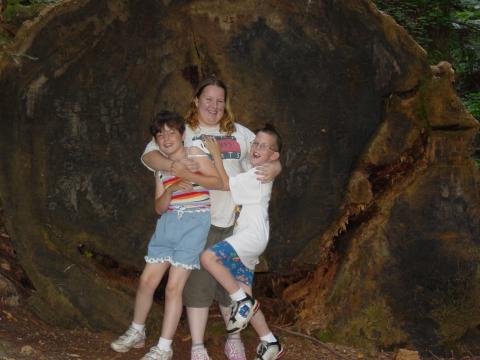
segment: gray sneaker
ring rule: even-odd
[[[155,346],[150,349],[150,351],[144,356],[139,360],[168,360],[172,359],[173,355],[173,350],[167,351],[160,349],[156,346]]]
[[[257,350],[255,360],[273,360],[278,359],[285,354],[285,350],[281,343],[279,342],[277,337],[277,341],[271,342],[261,341],[259,345],[257,346]]]
[[[123,353],[128,351],[133,348],[139,348],[144,347],[145,343],[145,332],[140,332],[133,328],[134,327],[130,327],[127,331],[117,339],[110,344],[111,347],[114,351]]]

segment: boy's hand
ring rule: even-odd
[[[193,188],[192,183],[188,181],[184,180],[181,180],[177,182],[168,187],[168,190],[173,191],[171,192],[178,191],[191,191]]]
[[[202,139],[203,142],[210,153],[213,157],[217,156],[221,156],[221,152],[220,147],[218,143],[215,138],[216,137],[210,136],[203,136]]]

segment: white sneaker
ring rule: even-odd
[[[147,354],[142,357],[141,360],[168,360],[172,359],[173,355],[173,351],[172,350],[168,351],[161,349],[160,350],[157,346],[153,346]]]
[[[206,349],[203,347],[193,347],[191,351],[191,360],[212,360],[209,356]]]
[[[233,301],[231,313],[226,327],[229,334],[234,334],[239,332],[245,328],[253,315],[255,314],[259,307],[259,302],[251,297],[247,293],[246,297],[239,301]]]
[[[145,346],[145,332],[140,332],[133,328],[134,327],[130,327],[127,331],[117,339],[110,344],[111,347],[114,351],[123,353],[128,351],[133,348],[141,348]]]
[[[259,345],[257,346],[257,350],[255,360],[273,360],[278,359],[285,354],[285,350],[281,343],[278,340],[274,342],[261,341]]]

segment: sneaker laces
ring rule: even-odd
[[[130,327],[124,334],[120,336],[119,340],[125,341],[129,339],[131,337],[135,336],[135,335],[140,332],[138,331],[132,327]]]
[[[147,358],[156,359],[155,355],[161,356],[162,358],[168,353],[164,350],[159,349],[157,346],[155,346],[150,349],[150,351],[144,356]]]
[[[268,342],[264,341],[261,341],[257,349],[257,355],[264,355],[268,348]]]
[[[235,320],[235,314],[237,313],[238,309],[239,305],[240,307],[240,302],[236,302],[238,301],[234,302],[233,302],[231,306],[230,316],[230,320],[233,321]]]

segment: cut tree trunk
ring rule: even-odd
[[[148,124],[155,113],[164,108],[186,113],[193,90],[203,76],[214,74],[226,81],[237,121],[253,129],[268,121],[275,124],[285,139],[282,175],[276,180],[271,205],[271,238],[266,257],[269,270],[281,275],[294,270],[310,271],[310,276],[286,289],[285,300],[298,304],[297,325],[319,336],[335,335],[335,339],[365,346],[386,347],[409,342],[420,347],[465,344],[475,338],[480,321],[477,289],[479,174],[470,157],[472,140],[479,127],[454,94],[450,64],[429,67],[424,50],[396,23],[367,0],[268,1],[115,1],[71,0],[46,8],[36,20],[24,24],[17,33],[15,43],[0,57],[0,152],[0,192],[8,228],[20,261],[37,291],[29,302],[41,315],[62,325],[120,330],[130,322],[136,279],[143,266],[143,256],[155,222],[152,177],[138,160],[148,139]]]

